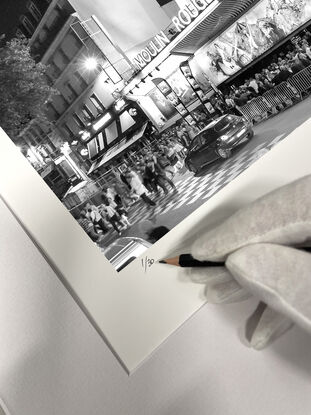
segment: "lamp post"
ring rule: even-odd
[[[114,84],[115,85],[121,82],[122,82],[123,79],[117,70],[110,63],[110,66],[105,67],[101,61],[97,56],[91,56],[93,55],[86,57],[83,63],[84,67],[87,71],[92,71],[96,70],[96,69],[104,72],[107,78],[106,78],[105,82],[110,82]]]

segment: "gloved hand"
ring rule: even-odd
[[[190,270],[190,278],[196,282],[205,284],[207,301],[214,303],[231,303],[244,300],[254,294],[261,302],[245,326],[245,338],[249,341],[250,347],[260,350],[291,327],[294,322],[311,332],[311,253],[302,250],[303,247],[311,247],[311,174],[270,193],[241,209],[218,226],[200,237],[192,246],[191,253],[194,258],[203,261],[225,262],[225,266],[213,268],[196,268]]]

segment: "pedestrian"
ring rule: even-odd
[[[74,215],[75,218],[79,224],[82,228],[92,240],[94,242],[99,242],[101,238],[101,236],[97,233],[91,220],[87,218],[86,212],[87,211],[83,210],[82,211]]]
[[[155,181],[154,175],[153,175],[151,170],[147,168],[146,162],[144,162],[145,165],[143,169],[143,185],[145,186],[149,193],[156,192],[158,191]]]
[[[147,166],[151,169],[153,173],[156,178],[156,183],[164,190],[165,194],[168,194],[168,191],[166,187],[167,182],[171,188],[176,191],[177,189],[173,181],[168,178],[165,169],[161,167],[160,163],[155,163],[150,159],[148,162]]]
[[[290,67],[293,74],[295,74],[303,70],[305,67],[298,57],[292,61],[292,63],[291,67]]]
[[[116,209],[112,206],[111,202],[104,196],[102,196],[102,199],[103,203],[100,207],[101,212],[106,215],[107,218],[110,223],[118,234],[121,235],[122,224],[120,218],[120,217],[117,213]]]
[[[292,74],[292,72],[286,68],[287,67],[283,65],[281,66],[280,67],[280,72],[273,78],[272,82],[276,85],[277,85],[287,80]]]
[[[256,79],[252,78],[251,78],[248,85],[250,89],[251,87],[253,91],[258,95],[259,90],[258,89],[258,84]]]
[[[121,222],[126,228],[130,226],[131,226],[131,224],[128,219],[127,212],[122,199],[120,195],[118,194],[117,193],[114,199],[114,202],[116,206],[115,208],[120,217],[121,221]]]
[[[145,187],[137,174],[133,171],[127,171],[125,174],[125,178],[129,183],[133,192],[135,192],[147,205],[152,206],[156,206],[156,203],[147,196],[147,191],[146,187]]]
[[[95,205],[91,205],[89,202],[86,206],[87,211],[86,215],[89,220],[93,223],[95,227],[99,227],[102,231],[103,233],[107,233],[108,231],[108,229],[105,223],[99,210]]]
[[[152,190],[152,191],[157,192],[159,191],[158,187],[162,188],[165,194],[169,193],[165,185],[165,182],[160,178],[158,173],[155,168],[155,164],[153,160],[153,158],[146,158],[145,162],[144,177],[145,181],[151,186]]]
[[[157,152],[157,158],[158,162],[157,164],[165,171],[166,175],[170,175],[172,179],[174,176],[176,171],[175,167],[176,166],[177,169],[177,164],[180,163],[179,160],[179,156],[175,149],[175,146],[180,146],[181,150],[183,147],[179,144],[173,144],[172,142],[171,147],[174,148],[175,153],[178,160],[175,166],[171,165],[171,162],[167,156],[167,154],[165,151],[161,150]]]

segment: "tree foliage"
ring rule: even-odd
[[[13,38],[0,48],[0,125],[6,132],[10,136],[13,141],[17,142],[20,134],[35,120],[41,123],[49,123],[45,113],[46,105],[57,91],[49,85],[45,74],[47,67],[40,63],[36,63],[31,54],[29,43],[27,39],[23,38]]]

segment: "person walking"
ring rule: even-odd
[[[155,168],[155,164],[152,158],[146,158],[146,164],[144,172],[144,177],[146,181],[150,184],[154,192],[159,192],[158,187],[160,187],[164,192],[165,194],[169,193],[165,185],[164,181],[159,178],[159,175]]]
[[[119,214],[121,223],[127,228],[127,227],[131,226],[131,224],[128,219],[127,212],[127,211],[124,205],[123,201],[121,197],[117,192],[114,199],[115,206],[116,205],[115,209],[118,214]]]
[[[171,188],[172,189],[175,191],[177,191],[177,189],[174,183],[171,179],[168,178],[165,168],[162,167],[161,164],[160,160],[157,161],[159,162],[154,165],[155,173],[157,176],[158,182],[163,183],[161,184],[165,186],[167,182]],[[165,153],[161,153],[160,156],[161,158],[162,156],[162,160],[165,159]]]
[[[116,209],[112,206],[110,201],[104,195],[102,198],[103,203],[100,208],[103,215],[104,214],[105,214],[108,220],[118,234],[121,235],[122,224],[120,218],[120,217],[117,213]]]
[[[147,205],[152,206],[156,206],[156,203],[147,196],[147,191],[146,187],[145,187],[137,174],[133,171],[127,171],[125,174],[125,178],[129,183],[133,192],[135,192]]]
[[[94,242],[98,242],[102,239],[103,235],[101,237],[96,231],[94,225],[91,220],[87,218],[86,212],[87,211],[83,210],[81,212],[75,215],[74,216],[77,221],[82,228],[92,240]]]
[[[103,233],[107,233],[108,232],[108,228],[107,228],[105,223],[99,210],[95,205],[91,205],[89,202],[86,206],[87,212],[86,217],[93,223],[95,227],[99,227],[102,231]]]

